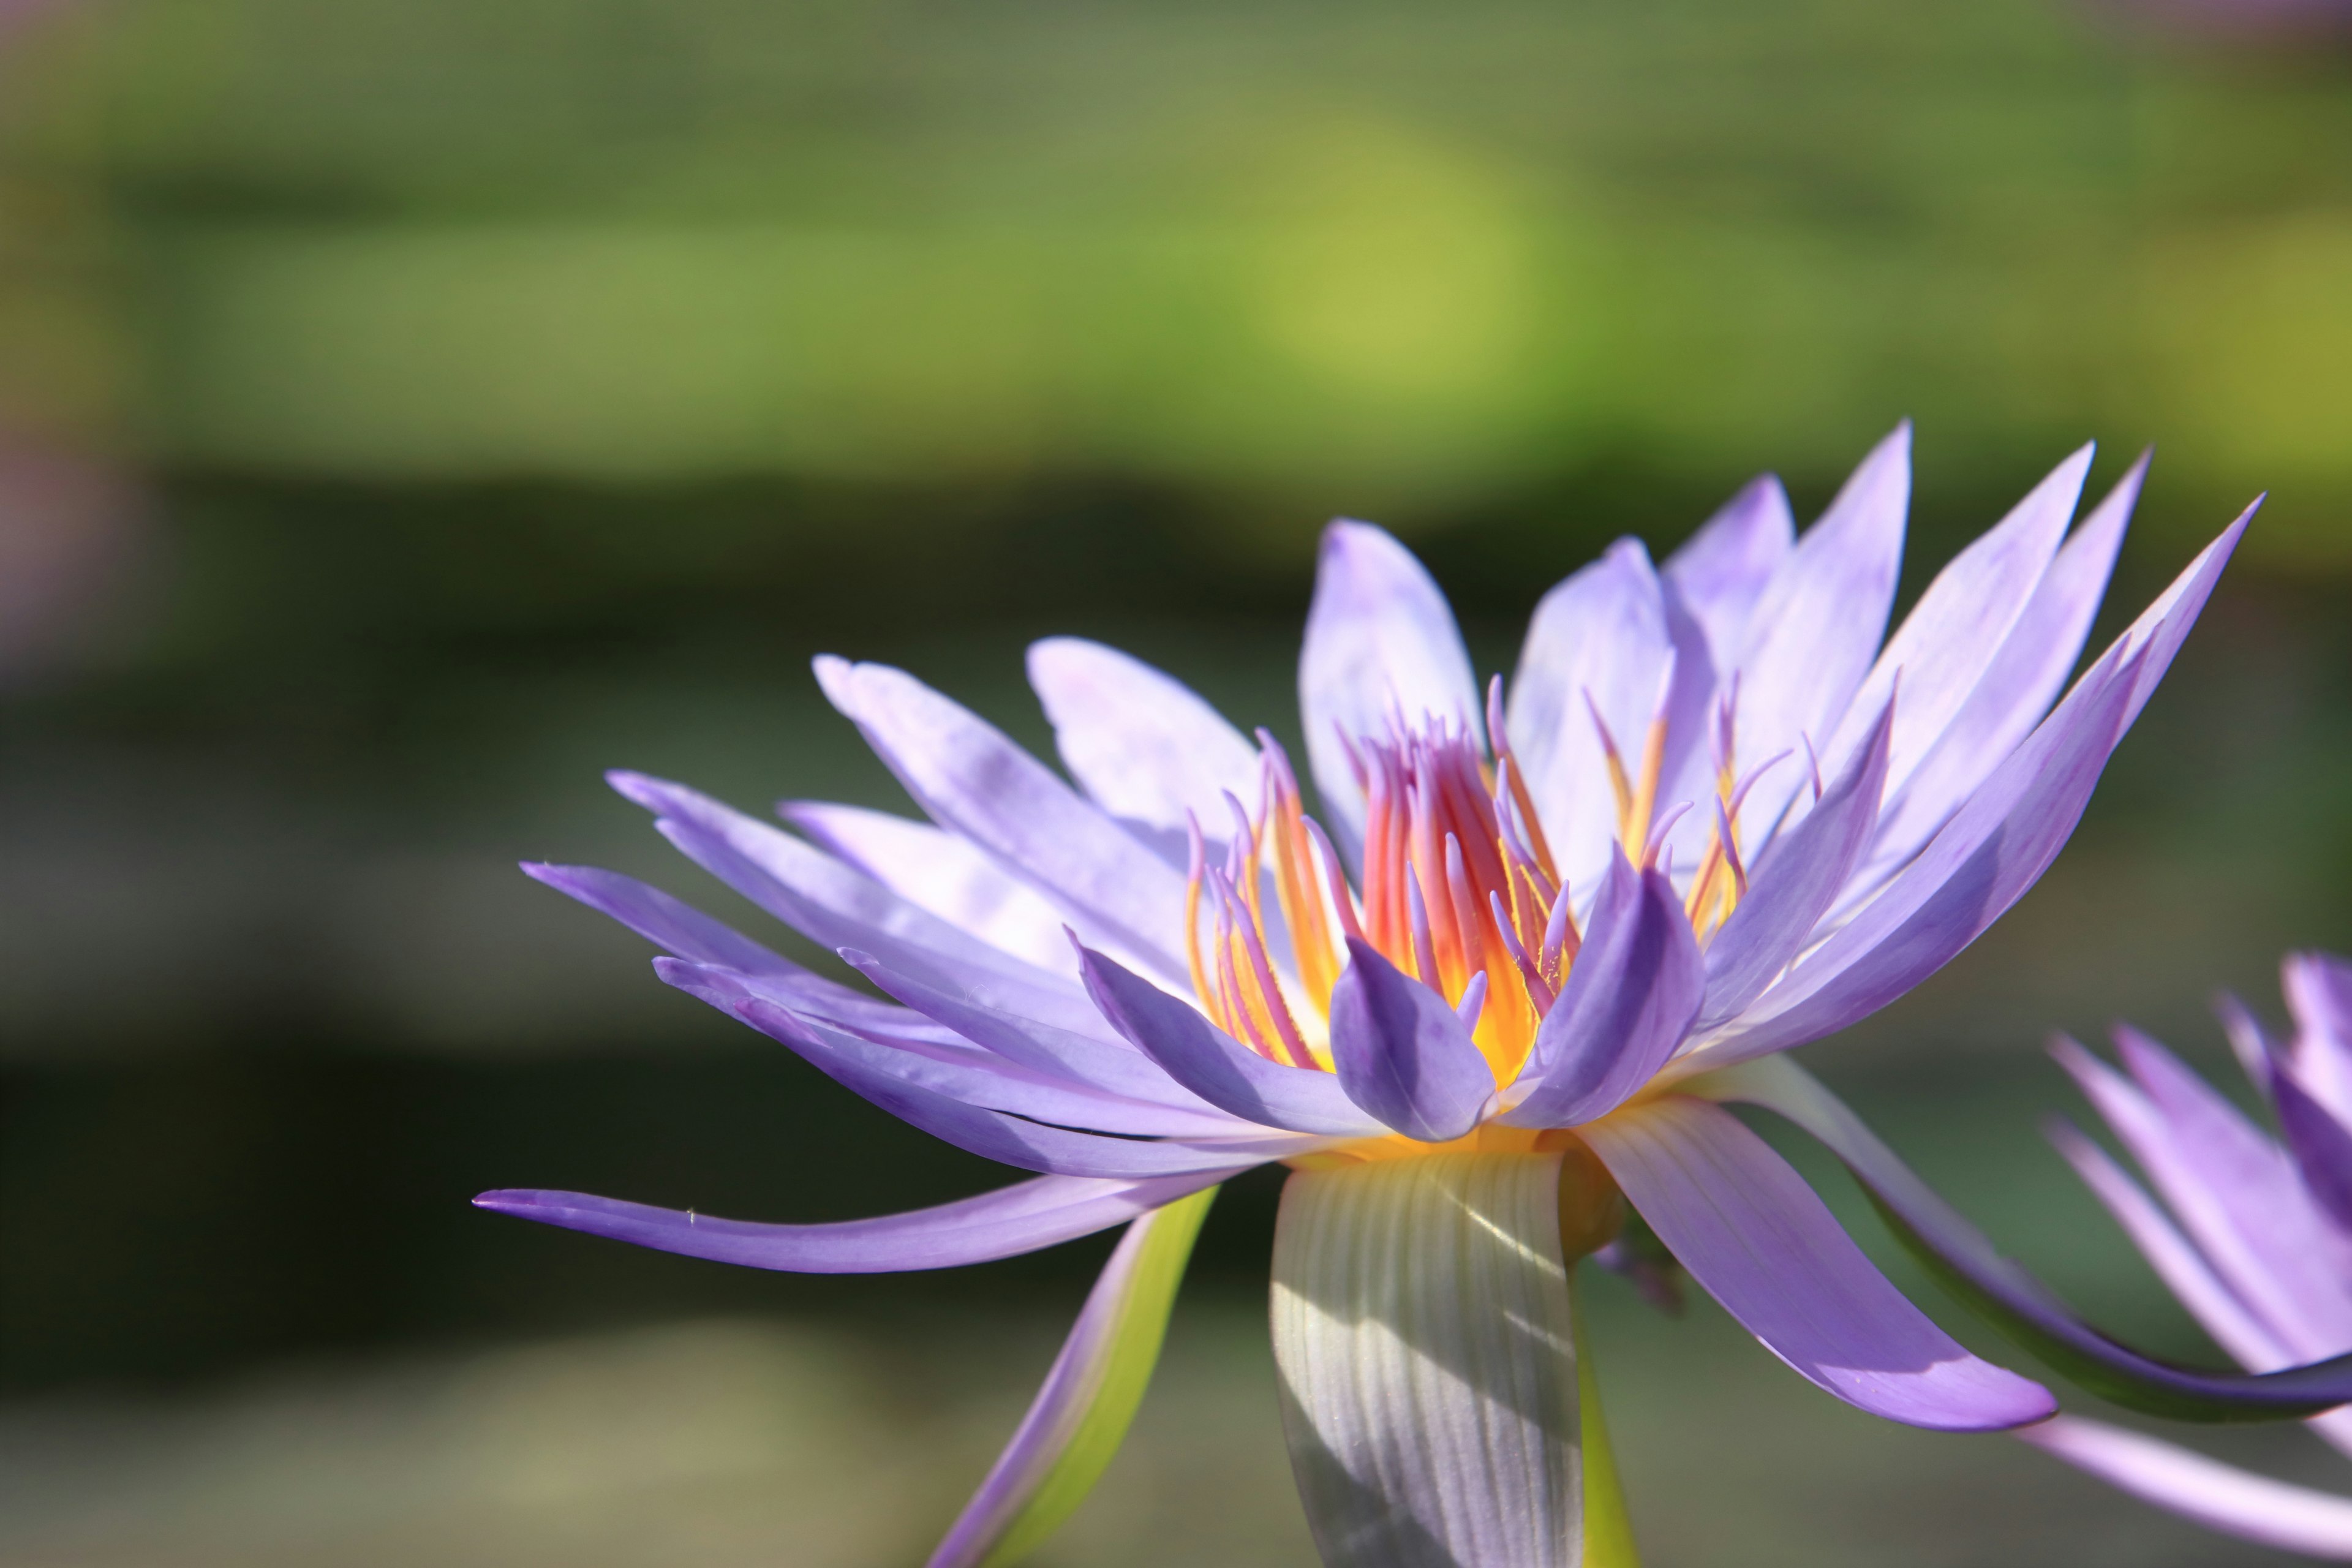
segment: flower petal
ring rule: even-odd
[[[880,955],[898,970],[945,988],[958,989],[991,1005],[1079,1031],[1107,1033],[1075,980],[1049,973],[967,934],[810,845],[678,784],[628,773],[614,773],[610,781],[622,795],[656,814],[658,829],[688,858],[767,911],[828,950],[854,947]]]
[[[1500,1120],[1519,1127],[1567,1127],[1607,1114],[1647,1082],[1682,1044],[1705,990],[1704,965],[1680,900],[1661,872],[1636,873],[1621,854],[1614,857],[1587,922],[1586,938],[1557,1000],[1540,1026],[1528,1065],[1512,1087],[1517,1101]]]
[[[2080,1417],[2065,1415],[2014,1434],[2021,1439],[2158,1507],[2166,1509],[2213,1530],[2284,1550],[2334,1560],[2352,1560],[2352,1500],[2258,1476],[2147,1436]]]
[[[1873,866],[1890,872],[1916,854],[2046,713],[2075,666],[2103,597],[2149,459],[2145,454],[2063,545],[1976,686],[1934,744],[1897,785],[1892,786],[1871,857]]]
[[[1055,729],[1058,752],[1069,772],[1093,801],[1131,827],[1139,827],[1181,857],[1188,813],[1195,814],[1212,837],[1223,837],[1223,792],[1249,801],[1258,784],[1257,749],[1203,700],[1171,677],[1120,651],[1086,639],[1058,636],[1034,643],[1026,655],[1029,679]]]
[[[1776,1056],[1678,1082],[1677,1092],[1761,1105],[1800,1126],[1837,1154],[1866,1189],[1892,1230],[1950,1289],[2027,1348],[2085,1388],[2125,1406],[2171,1418],[2210,1421],[2251,1421],[2309,1415],[2352,1401],[2352,1355],[2264,1374],[2189,1369],[2142,1354],[2082,1322],[2058,1297],[2017,1264],[2000,1256],[1981,1232],[1924,1184],[1840,1100],[1794,1062]]]
[[[1006,1448],[929,1560],[927,1568],[985,1568],[1014,1563],[1051,1534],[1084,1500],[1122,1443],[1158,1361],[1168,1321],[1195,1237],[1214,1194],[1213,1188],[1136,1218],[1108,1262],[1034,1400]]]
[[[746,1267],[803,1273],[869,1273],[956,1268],[1032,1252],[1117,1226],[1223,1180],[1223,1173],[1208,1172],[1138,1181],[1046,1175],[938,1206],[874,1218],[809,1225],[778,1225],[731,1220],[571,1192],[526,1189],[488,1191],[473,1200],[476,1207],[672,1253]]]
[[[2289,1071],[2280,1071],[2273,1077],[2273,1092],[2282,1128],[2305,1188],[2342,1232],[2352,1233],[2352,1132]]]
[[[1876,898],[1760,997],[1754,1007],[1694,1052],[1712,1064],[1727,1064],[1814,1039],[1845,1026],[1911,988],[1966,947],[2036,881],[2071,833],[2113,749],[2177,651],[2252,514],[2251,510],[2215,540],[2078,682],[2059,707],[2002,763],[1935,838]]]
[[[2352,963],[2326,953],[2292,953],[2282,963],[2283,987],[2296,1024],[2296,1036],[2290,1054],[2301,1085],[2344,1121],[2352,1123]]]
[[[1795,531],[1788,500],[1780,480],[1769,473],[1750,482],[1685,541],[1659,569],[1664,583],[1702,630],[1717,664],[1727,667],[1740,650],[1752,611],[1770,581],[1794,547]]]
[[[2069,1123],[2059,1119],[2047,1130],[2055,1147],[2129,1237],[2165,1284],[2206,1330],[2234,1359],[2258,1371],[2292,1365],[2296,1359],[2266,1323],[2260,1322],[2158,1205],[2105,1151]]]
[[[1300,664],[1300,700],[1310,767],[1334,837],[1351,856],[1361,833],[1365,806],[1341,738],[1384,734],[1393,714],[1414,725],[1425,715],[1455,721],[1474,737],[1483,736],[1479,696],[1465,645],[1442,592],[1418,560],[1389,533],[1370,524],[1344,520],[1330,524],[1323,537]]]
[[[664,981],[756,1027],[842,1081],[841,1065],[896,1084],[992,1112],[1127,1137],[1194,1136],[1213,1139],[1255,1133],[1261,1131],[1208,1108],[1172,1106],[1110,1092],[1064,1074],[1039,1070],[1004,1058],[944,1029],[945,1039],[870,1035],[763,992],[755,976],[663,958],[656,969]]]
[[[852,721],[927,815],[982,849],[1011,875],[1027,881],[1080,926],[1181,983],[1187,974],[1182,954],[1183,874],[993,727],[903,671],[881,665],[851,663],[828,657],[815,661],[819,682],[835,707]]]
[[[1662,679],[1674,655],[1661,588],[1641,542],[1628,538],[1546,593],[1532,616],[1509,695],[1507,728],[1541,822],[1570,886],[1580,887],[1605,868],[1619,827],[1607,778],[1603,741],[1592,716],[1597,711],[1617,745],[1637,753],[1658,706]],[[1669,727],[1670,742],[1687,735]]]
[[[1086,950],[1080,964],[1092,997],[1110,1024],[1170,1076],[1209,1102],[1256,1123],[1306,1132],[1350,1137],[1384,1137],[1390,1128],[1350,1100],[1339,1078],[1324,1071],[1274,1063],[1238,1043],[1193,1008],[1098,953]]]
[[[2042,1419],[2057,1408],[2046,1389],[1972,1355],[1919,1312],[1863,1254],[1802,1179],[1761,1140],[1720,1108],[1676,1094],[1622,1110],[1581,1132],[1633,1205],[1691,1274],[1736,1318],[1788,1364],[1822,1388],[1865,1411],[1911,1425],[1946,1430],[1994,1430]]]
[[[1891,694],[1864,742],[1818,803],[1792,827],[1776,836],[1750,876],[1748,889],[1706,951],[1706,1002],[1697,1028],[1711,1028],[1735,1016],[1759,996],[1810,942],[1870,843],[1890,762],[1896,701]]]
[[[1832,737],[1879,649],[1899,574],[1910,483],[1910,428],[1906,421],[1867,455],[1820,520],[1804,533],[1769,583],[1751,616],[1743,645],[1727,666],[1738,674],[1737,754],[1752,763],[1811,742],[1818,752]],[[1741,821],[1759,849],[1795,795],[1803,769],[1784,766],[1759,780],[1748,797]]]
[[[786,801],[778,804],[778,814],[812,842],[956,929],[1049,971],[1064,965],[1063,917],[1034,889],[1009,876],[970,842],[926,822],[851,805],[814,801]]]
[[[1892,636],[1848,709],[1839,736],[1822,750],[1823,760],[1845,757],[1863,743],[1873,717],[1893,699],[1899,681],[1902,696],[1889,745],[1889,784],[1900,785],[1971,695],[2043,578],[2073,516],[2095,449],[2086,444],[2061,464],[2001,520],[1944,566]]]
[[[985,1006],[898,973],[869,955],[845,949],[842,957],[888,994],[991,1053],[1038,1072],[1089,1085],[1120,1096],[1198,1114],[1203,1122],[1233,1121],[1180,1083],[1146,1055],[1121,1040],[1112,1044]]]
[[[882,1002],[806,970],[657,889],[621,874],[597,868],[524,863],[525,874],[612,918],[680,959],[758,976],[768,991],[852,1029],[934,1035],[929,1024],[903,1007]]]
[[[827,1076],[913,1126],[986,1159],[1046,1173],[1129,1179],[1210,1171],[1231,1172],[1320,1147],[1322,1141],[1299,1135],[1222,1138],[1163,1138],[1111,1137],[1045,1124],[969,1102],[951,1090],[945,1091],[913,1082],[891,1069],[902,1067],[881,1047],[762,1000],[740,1002],[736,1010],[755,1026],[788,1043]]]
[[[1492,1072],[1464,1022],[1436,991],[1406,975],[1360,938],[1348,938],[1351,961],[1332,989],[1329,1010],[1330,1047],[1338,1081],[1350,1100],[1401,1134],[1423,1142],[1443,1142],[1464,1135],[1477,1124],[1494,1091]]]
[[[2072,1041],[2063,1042],[2054,1053],[2161,1192],[2168,1205],[2234,1291],[2301,1361],[2352,1350],[2352,1292],[2342,1283],[2352,1255],[2307,1192],[2291,1158],[2231,1105],[2155,1042],[2125,1028],[2116,1035],[2135,1082],[2127,1082]]]
[[[1285,1187],[1274,1248],[1273,1333],[1294,1471],[1321,1559],[1332,1568],[1573,1568],[1581,1559],[1584,1482],[1573,1309],[1559,1235],[1559,1155],[1444,1153],[1292,1173]]]

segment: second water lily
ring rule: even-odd
[[[823,658],[817,677],[930,820],[786,802],[787,833],[677,784],[627,773],[613,780],[690,859],[845,962],[888,1000],[823,978],[641,882],[593,868],[530,868],[661,946],[662,978],[783,1041],[839,1082],[928,1131],[1036,1177],[941,1208],[840,1225],[759,1225],[537,1189],[484,1194],[484,1207],[697,1257],[819,1273],[940,1268],[1004,1257],[1132,1221],[1023,1427],[933,1559],[934,1568],[1011,1562],[1060,1521],[1109,1458],[1140,1395],[1191,1240],[1216,1184],[1269,1161],[1289,1165],[1275,1249],[1273,1328],[1296,1478],[1328,1563],[1530,1568],[1633,1561],[1575,1310],[1573,1264],[1612,1240],[1628,1203],[1701,1285],[1797,1373],[1863,1410],[1924,1427],[1983,1431],[2043,1419],[2055,1406],[2041,1386],[1969,1354],[1894,1289],[1792,1169],[1717,1101],[1802,1098],[1772,1054],[1847,1026],[1937,971],[2010,907],[2046,868],[2210,593],[2246,520],[2234,523],[2069,687],[2142,476],[2139,467],[2069,532],[2091,454],[2080,451],[1938,574],[1889,637],[1909,485],[1907,429],[1882,443],[1801,539],[1776,481],[1752,484],[1659,568],[1626,540],[1543,598],[1512,681],[1480,689],[1444,597],[1408,551],[1376,528],[1340,522],[1326,535],[1299,676],[1315,816],[1286,752],[1262,730],[1252,742],[1171,678],[1100,645],[1053,638],[1029,662],[1074,787],[971,713],[898,669]]]

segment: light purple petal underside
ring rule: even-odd
[[[929,823],[856,806],[817,801],[787,801],[777,804],[778,815],[812,842],[956,929],[1043,968],[1053,970],[1065,966],[1064,917],[1027,884],[1009,876],[972,844]]]
[[[866,1219],[805,1225],[776,1225],[732,1220],[571,1192],[514,1188],[484,1193],[473,1201],[479,1208],[681,1255],[752,1268],[803,1273],[878,1273],[961,1267],[1024,1254],[1106,1229],[1223,1180],[1226,1173],[1206,1172],[1140,1181],[1047,1175],[934,1207]]]
[[[1354,1102],[1404,1136],[1431,1143],[1464,1136],[1477,1123],[1493,1093],[1492,1071],[1458,1016],[1436,991],[1403,973],[1361,939],[1349,938],[1351,961],[1333,988],[1330,1003],[1331,1051],[1339,1082]]]
[[[1933,1429],[1975,1431],[2006,1428],[2045,1418],[2058,1407],[2042,1386],[1973,1356],[1917,1310],[1863,1254],[1802,1179],[1759,1138],[1718,1107],[1676,1095],[1619,1112],[1582,1131],[1632,1204],[1698,1282],[1776,1355],[1822,1389],[1875,1415]]]

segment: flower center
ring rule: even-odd
[[[1186,922],[1191,977],[1203,1010],[1225,1030],[1278,1063],[1328,1070],[1328,998],[1348,959],[1343,939],[1359,938],[1463,1011],[1500,1085],[1517,1074],[1573,966],[1581,941],[1570,895],[1503,728],[1499,679],[1488,692],[1490,755],[1461,719],[1426,719],[1415,727],[1393,719],[1384,735],[1343,737],[1366,807],[1361,873],[1352,886],[1327,834],[1304,810],[1299,785],[1284,748],[1261,729],[1261,784],[1255,811],[1226,795],[1233,828],[1221,863],[1213,863],[1198,820],[1192,825]],[[1734,780],[1729,703],[1717,726],[1714,822],[1682,896],[1699,941],[1707,942],[1746,892],[1746,874],[1732,826],[1747,780]],[[1620,842],[1628,858],[1645,870],[1656,865],[1667,833],[1689,803],[1656,809],[1668,733],[1662,702],[1633,769],[1596,711]]]

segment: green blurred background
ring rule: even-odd
[[[1618,5],[660,0],[91,0],[14,17],[0,68],[0,1564],[891,1564],[918,1561],[1013,1423],[1103,1244],[937,1278],[796,1280],[646,1255],[469,1212],[485,1186],[568,1185],[761,1218],[848,1216],[995,1185],[998,1172],[920,1139],[649,976],[641,944],[514,874],[519,857],[617,865],[736,914],[597,781],[614,763],[689,778],[748,807],[791,795],[892,803],[888,783],[806,679],[820,648],[903,661],[1042,745],[1018,653],[1047,630],[1099,635],[1166,664],[1243,721],[1291,731],[1290,678],[1317,527],[1342,511],[1391,524],[1433,563],[1494,669],[1540,592],[1621,531],[1667,549],[1742,479],[1778,468],[1807,517],[1896,417],[1917,418],[1919,492],[1906,593],[2086,436],[2105,484],[2145,442],[2159,456],[2103,637],[2260,489],[2274,499],[2061,865],[1999,930],[1916,995],[1809,1056],[1963,1205],[2106,1321],[2181,1355],[2212,1355],[2039,1140],[2037,1116],[2074,1102],[2042,1039],[2128,1015],[2227,1075],[2203,998],[2228,984],[2275,1014],[2272,964],[2286,945],[2352,946],[2352,56],[2324,6],[2287,19],[2018,1]],[[1675,1323],[1595,1282],[1602,1373],[1652,1564],[2260,1563],[2004,1444],[1885,1428],[1804,1387],[1702,1300]],[[1274,1179],[1223,1198],[1134,1445],[1043,1564],[1309,1564],[1282,1458],[1261,1317]],[[2342,1466],[2294,1433],[2233,1434],[2216,1450],[2323,1481]],[[1818,1160],[1807,1167],[1919,1299],[1964,1329]]]

